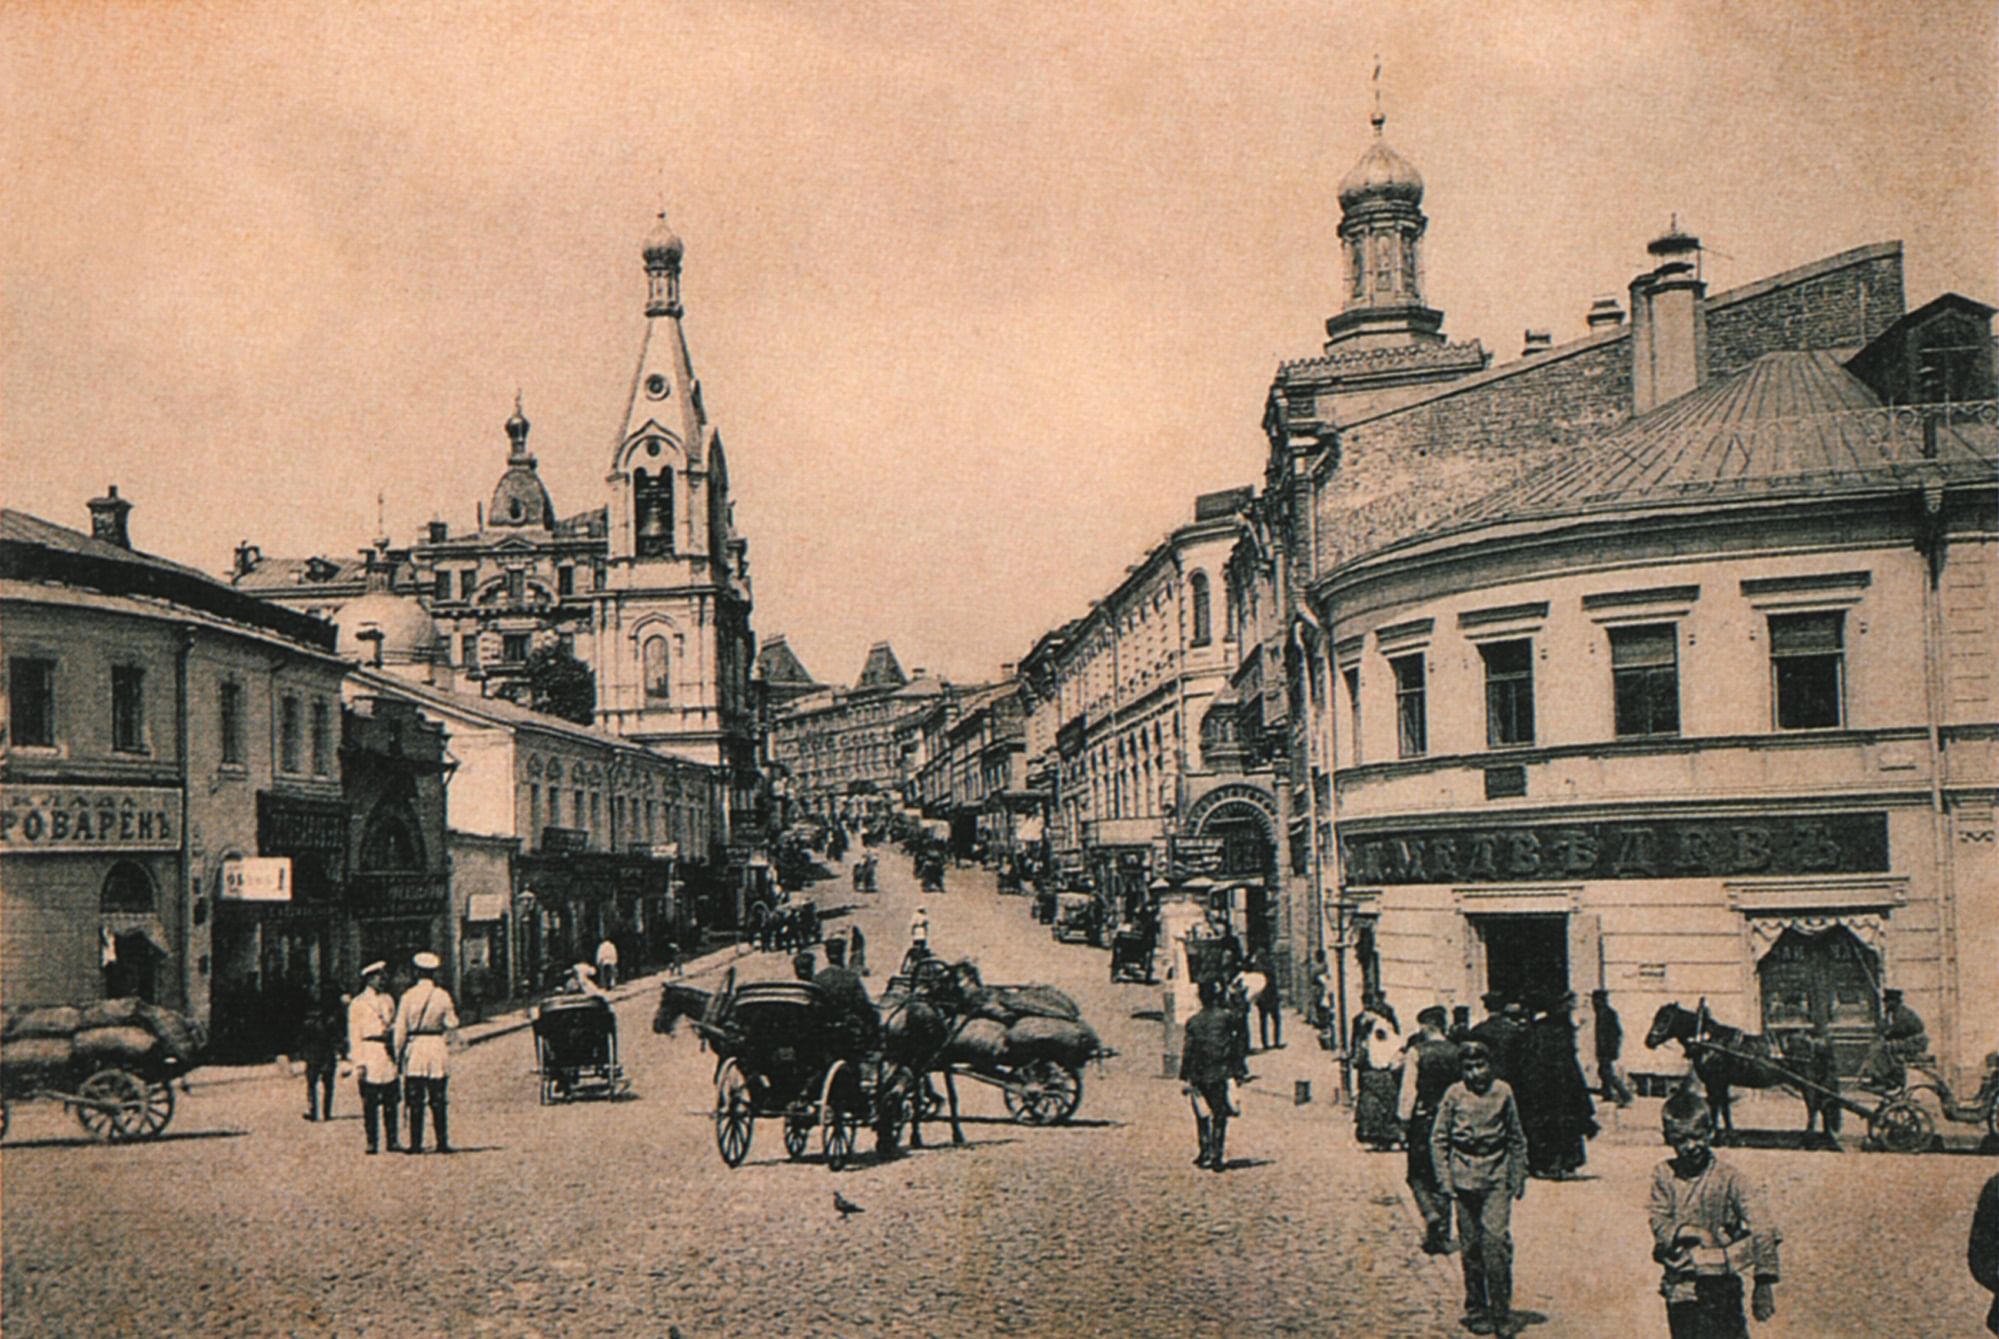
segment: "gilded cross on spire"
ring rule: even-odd
[[[1372,77],[1374,102],[1374,109],[1370,117],[1370,121],[1377,135],[1381,134],[1385,121],[1382,99],[1381,82],[1383,70],[1381,56],[1377,53]]]

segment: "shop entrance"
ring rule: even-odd
[[[1567,916],[1559,914],[1521,914],[1472,917],[1483,951],[1486,991],[1498,992],[1509,1000],[1531,1005],[1538,1001],[1558,998],[1571,989]]]
[[[1860,1074],[1874,1037],[1878,1007],[1878,957],[1847,929],[1839,926],[1811,935],[1793,927],[1784,930],[1758,965],[1765,1033],[1780,1039],[1791,1033],[1822,1033],[1831,1041],[1841,1076],[1850,1077]]]

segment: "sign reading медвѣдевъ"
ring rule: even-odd
[[[182,796],[178,790],[164,787],[76,786],[11,786],[0,789],[0,854],[69,853],[88,851],[177,851],[181,837]]]
[[[1346,885],[1522,882],[1881,872],[1889,869],[1886,814],[1874,812],[1819,815],[1764,815],[1685,819],[1497,826],[1344,836],[1341,842]]]

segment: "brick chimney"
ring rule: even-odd
[[[1700,386],[1706,375],[1705,284],[1698,276],[1699,238],[1679,231],[1676,217],[1669,231],[1649,244],[1648,251],[1658,262],[1655,269],[1631,281],[1633,412],[1641,415]]]
[[[1624,312],[1613,295],[1606,294],[1596,297],[1586,315],[1587,326],[1592,331],[1621,325],[1624,320]]]
[[[1547,330],[1526,329],[1524,333],[1523,340],[1522,358],[1532,357],[1548,351],[1552,346],[1552,333]]]
[[[127,549],[131,548],[128,525],[128,517],[133,505],[119,496],[117,485],[108,486],[107,496],[91,499],[87,504],[91,517],[93,538]]]

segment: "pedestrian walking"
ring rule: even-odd
[[[378,960],[362,968],[363,988],[348,1005],[348,1054],[358,1079],[367,1153],[378,1153],[378,1122],[390,1152],[399,1151],[400,1077],[392,1048],[396,1005],[382,988],[387,974],[387,963]]]
[[[1743,1310],[1743,1277],[1753,1277],[1751,1312],[1760,1323],[1776,1314],[1773,1288],[1779,1277],[1778,1246],[1782,1237],[1765,1212],[1753,1186],[1734,1166],[1712,1153],[1712,1114],[1699,1092],[1684,1087],[1668,1098],[1662,1113],[1663,1132],[1675,1155],[1654,1167],[1649,1204],[1654,1259],[1665,1270],[1661,1285],[1672,1339],[1746,1339],[1748,1332]]]
[[[1510,1231],[1511,1202],[1524,1196],[1528,1180],[1525,1138],[1510,1085],[1494,1076],[1489,1048],[1472,1040],[1461,1051],[1462,1076],[1441,1098],[1431,1132],[1431,1158],[1441,1192],[1452,1201],[1457,1216],[1465,1299],[1464,1328],[1476,1334],[1492,1334],[1508,1339],[1520,1333],[1511,1311],[1513,1246]]]
[[[1406,1181],[1427,1226],[1423,1249],[1426,1254],[1441,1254],[1449,1251],[1451,1202],[1443,1192],[1432,1160],[1431,1133],[1442,1096],[1461,1076],[1460,1049],[1445,1036],[1445,1010],[1439,1006],[1430,1006],[1417,1013],[1419,1029],[1407,1046],[1398,1112],[1405,1124]]]
[[[1308,976],[1306,1003],[1306,1023],[1319,1038],[1322,1049],[1330,1049],[1329,1029],[1331,1014],[1331,979],[1324,950],[1315,950]]]
[[[1578,1173],[1586,1162],[1586,1141],[1598,1133],[1594,1110],[1578,1056],[1576,1031],[1570,1015],[1577,998],[1568,992],[1539,1010],[1529,1027],[1516,1096],[1528,1145],[1530,1174],[1560,1180]],[[1525,1101],[1518,1096],[1523,1091],[1530,1095]]]
[[[929,951],[930,921],[925,906],[918,906],[912,920],[910,928],[910,947],[912,952],[926,955]]]
[[[340,1002],[328,990],[310,1002],[299,1025],[298,1051],[305,1069],[307,1108],[302,1117],[309,1121],[331,1121],[333,1117],[333,1098],[337,1068],[347,1049],[344,1024]]]
[[[598,984],[606,991],[613,989],[617,983],[619,960],[619,950],[613,939],[607,935],[599,944],[594,955],[594,962]]]
[[[1974,1214],[1967,1247],[1967,1262],[1973,1279],[1995,1296],[1986,1317],[1986,1328],[1991,1334],[1999,1335],[1999,1174],[1986,1181],[1981,1191]]]
[[[1266,1051],[1282,1047],[1281,999],[1275,976],[1271,970],[1267,953],[1259,948],[1252,960],[1251,980],[1261,979],[1261,988],[1254,991],[1251,997],[1257,1011],[1258,1023],[1258,1038],[1261,1048]]]
[[[1457,1005],[1452,1008],[1450,1026],[1446,1037],[1455,1045],[1460,1046],[1469,1039],[1472,1029],[1469,1006]]]
[[[869,974],[866,958],[866,941],[857,923],[849,927],[848,942],[848,963],[857,975],[864,977]]]
[[[1365,1009],[1356,1021],[1355,1040],[1359,1090],[1356,1101],[1355,1130],[1357,1140],[1381,1152],[1392,1148],[1401,1140],[1403,1133],[1396,1116],[1401,1077],[1399,1071],[1403,1040],[1392,1020],[1384,997],[1371,991],[1364,999]]]
[[[451,1153],[448,1131],[448,1033],[456,1030],[460,1023],[451,997],[435,980],[442,963],[434,953],[418,952],[412,960],[418,979],[400,998],[393,1025],[394,1048],[400,1060],[409,1118],[409,1154],[423,1152],[423,1123],[426,1106],[430,1111],[438,1153]]]
[[[1200,1010],[1186,1023],[1179,1074],[1196,1118],[1199,1151],[1194,1165],[1219,1173],[1226,1169],[1226,1130],[1233,1111],[1228,1086],[1238,1067],[1237,1039],[1240,1035],[1239,1026],[1222,1005],[1219,984],[1212,979],[1199,982]]]
[[[1253,1004],[1264,988],[1268,978],[1250,966],[1235,974],[1230,981],[1227,999],[1228,1006],[1237,1019],[1241,1030],[1241,1051],[1245,1056],[1257,1049],[1251,1022]]]
[[[1601,1096],[1621,1108],[1630,1106],[1635,1098],[1619,1066],[1623,1034],[1620,1018],[1612,1006],[1607,989],[1599,988],[1590,992],[1594,1015],[1594,1048]]]

